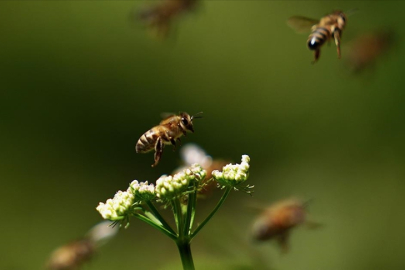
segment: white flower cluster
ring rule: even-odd
[[[196,164],[192,164],[189,168],[185,170],[186,172],[186,174],[190,175],[190,176],[193,180],[196,179],[197,181],[201,181],[202,180],[206,177],[207,173],[199,164],[195,163]]]
[[[193,164],[192,166],[172,176],[162,175],[156,182],[156,187],[152,184],[148,184],[148,182],[139,182],[136,180],[132,181],[127,191],[118,191],[115,195],[113,199],[109,199],[104,203],[100,202],[96,209],[98,210],[104,219],[115,221],[121,220],[127,217],[132,206],[137,205],[143,202],[152,200],[158,198],[162,200],[170,200],[180,195],[188,189],[191,181],[201,181],[206,177],[206,172],[199,164]]]
[[[222,172],[217,171],[219,170],[214,170],[212,173],[214,179],[219,182],[222,186],[230,186],[234,187],[244,182],[248,179],[249,173],[249,167],[250,157],[247,155],[242,155],[242,160],[241,164],[229,164],[223,167]]]
[[[134,193],[135,195],[136,200],[144,201],[148,201],[152,200],[156,197],[155,193],[155,189],[154,184],[149,184],[148,186],[148,181],[143,182],[139,182],[136,180],[135,180],[131,182],[130,187]]]
[[[109,199],[104,203],[100,202],[97,208],[96,208],[104,219],[115,221],[121,220],[125,218],[130,207],[134,204],[135,198],[134,194],[130,188],[126,191],[118,191],[115,195],[113,199]]]
[[[201,165],[193,164],[192,166],[177,173],[172,176],[162,175],[156,182],[156,190],[155,188],[156,195],[159,199],[170,200],[180,195],[187,190],[189,186],[191,181],[200,181],[204,179],[206,175],[206,171],[202,169]]]

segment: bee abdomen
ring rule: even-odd
[[[152,129],[148,131],[141,136],[136,145],[136,152],[139,153],[145,153],[153,150],[155,146],[156,141],[158,137],[158,136]]]
[[[309,49],[312,50],[316,50],[325,43],[325,41],[329,39],[330,37],[330,32],[327,28],[321,27],[317,27],[319,28],[314,29],[308,39],[308,43],[307,44]]]

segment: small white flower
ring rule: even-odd
[[[222,172],[217,171],[219,170],[213,170],[212,174],[215,180],[219,182],[222,186],[229,186],[234,187],[244,182],[248,179],[250,164],[249,166],[250,158],[248,155],[242,155],[242,159],[241,164],[229,164],[223,167]]]
[[[115,195],[113,199],[109,199],[104,203],[100,202],[96,209],[97,209],[104,219],[115,221],[124,219],[127,215],[128,211],[134,203],[135,196],[130,188],[128,191],[118,191]]]
[[[152,200],[156,197],[155,193],[155,189],[154,184],[149,184],[148,186],[148,181],[143,182],[139,182],[136,180],[134,180],[130,185],[130,187],[134,193],[137,201],[148,201]]]
[[[177,173],[172,176],[162,175],[156,182],[156,187],[155,189],[156,195],[159,199],[170,200],[180,195],[187,190],[189,186],[191,181],[197,181],[197,182],[201,181],[205,178],[206,174],[206,170],[203,170],[201,166],[197,164],[193,164],[192,166]]]

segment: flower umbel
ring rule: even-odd
[[[183,268],[189,270],[195,270],[191,253],[190,244],[192,240],[211,219],[222,205],[231,191],[241,189],[240,185],[246,181],[249,175],[249,167],[250,158],[246,155],[242,155],[242,163],[233,165],[229,164],[223,167],[221,172],[216,170],[211,172],[213,180],[214,178],[224,190],[223,194],[214,208],[204,220],[195,225],[196,208],[198,193],[206,183],[204,181],[207,175],[207,171],[202,168],[199,164],[194,164],[187,168],[171,176],[163,175],[156,181],[156,185],[133,180],[126,191],[118,191],[115,195],[113,199],[109,199],[104,203],[100,202],[96,209],[98,210],[104,219],[114,221],[112,225],[118,224],[123,225],[127,228],[129,224],[130,217],[134,217],[150,225],[163,233],[170,238],[174,240],[179,250]],[[156,202],[165,204],[165,210],[169,205],[173,213],[175,223],[175,227],[165,220],[164,216],[160,214],[159,208],[155,206]],[[253,186],[246,186],[241,188],[247,193],[251,195]]]
[[[131,207],[134,203],[135,197],[131,189],[128,189],[128,191],[118,191],[115,195],[113,199],[109,199],[104,203],[100,202],[97,209],[104,219],[108,219],[114,221],[121,220],[128,216],[128,213]]]
[[[212,172],[213,178],[222,186],[235,187],[239,185],[247,180],[249,175],[249,171],[250,165],[249,166],[250,158],[248,155],[242,155],[242,160],[240,164],[229,164],[223,167],[222,172],[220,172],[216,170]]]

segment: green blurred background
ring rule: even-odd
[[[195,122],[195,132],[182,141],[197,143],[213,156],[239,161],[241,154],[249,154],[252,161],[249,183],[257,186],[253,199],[240,192],[231,194],[224,206],[192,243],[196,269],[332,269],[405,269],[405,214],[404,154],[405,118],[403,19],[404,1],[202,1],[197,10],[176,23],[170,36],[165,42],[151,38],[140,23],[129,20],[132,11],[148,5],[149,1],[0,1],[0,155],[1,221],[0,269],[21,270],[41,269],[53,249],[82,235],[102,217],[94,210],[98,203],[112,197],[115,191],[126,188],[131,180],[153,180],[177,167],[180,162],[179,152],[167,148],[158,167],[152,169],[153,154],[135,154],[134,147],[139,135],[160,121],[161,112],[204,112],[204,118]],[[350,17],[342,39],[344,56],[346,42],[365,32],[392,26],[397,35],[397,44],[374,68],[358,76],[348,73],[342,61],[337,60],[335,47],[324,45],[319,63],[311,65],[313,55],[306,47],[307,35],[298,35],[285,24],[286,19],[293,15],[320,17],[337,8],[344,10],[359,8],[358,12]],[[175,244],[162,234],[134,219],[129,229],[123,230],[82,269],[180,269],[180,261]],[[323,227],[313,231],[302,227],[292,232],[290,253],[281,256],[276,243],[254,243],[249,238],[249,229],[257,213],[248,208],[251,203],[270,203],[291,196],[312,199],[309,210],[312,220],[322,223]],[[199,203],[198,223],[216,203],[217,196]]]

